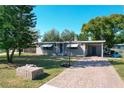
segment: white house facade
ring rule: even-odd
[[[78,56],[99,56],[103,57],[103,46],[105,42],[104,40],[99,40],[97,41],[73,41],[57,42],[41,42],[36,44],[36,46],[35,53],[41,55],[61,55],[65,56],[63,55],[67,56],[65,55]]]

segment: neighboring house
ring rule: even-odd
[[[118,49],[120,49],[124,50],[124,44],[115,44],[113,48]]]
[[[99,56],[103,57],[103,43],[106,41],[102,40],[98,40],[100,41],[73,41],[69,42],[71,41],[59,42],[42,42],[37,44],[35,51],[36,54],[45,55],[64,55],[79,56]],[[29,49],[28,51],[30,51]]]
[[[110,49],[120,53],[124,53],[124,44],[114,44],[114,46]]]

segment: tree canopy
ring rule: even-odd
[[[120,14],[113,14],[109,16],[105,16],[97,17],[93,19],[92,19],[87,23],[82,26],[81,33],[87,35],[87,36],[92,38],[92,40],[106,40],[106,45],[110,47],[114,46],[113,45],[113,44],[118,43],[122,43],[124,40],[124,38],[122,38],[122,33],[124,33],[124,15]],[[120,39],[119,41],[116,39]]]
[[[76,39],[76,35],[73,31],[69,31],[68,29],[65,29],[61,34],[61,39],[64,41],[71,41],[69,40],[74,41],[75,37]]]
[[[41,41],[45,42],[49,42],[60,41],[60,36],[59,32],[55,29],[53,29],[47,32],[43,35],[43,40]]]
[[[35,15],[32,11],[34,7],[35,6],[28,6],[24,5],[26,6],[0,6],[0,47],[1,49],[5,49],[7,54],[7,58],[8,62],[12,62],[13,54],[14,56],[15,49],[28,47],[29,46],[33,44],[33,42],[37,40],[37,32],[31,29],[34,28],[36,23],[36,19]],[[10,51],[11,49],[11,53]]]
[[[84,32],[82,32],[77,36],[79,41],[87,41],[88,39],[88,33],[87,33],[83,31]]]
[[[72,40],[72,42],[75,38],[75,34],[76,35],[73,31],[70,31],[66,29],[61,33],[58,33],[60,32],[55,29],[53,29],[49,31],[44,34],[43,37],[42,41],[45,42],[49,42],[62,41],[68,41]]]

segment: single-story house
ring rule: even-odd
[[[112,50],[120,53],[124,53],[124,44],[123,43],[121,44],[114,44],[114,46],[110,49]]]
[[[114,47],[112,47],[116,49],[120,49],[124,50],[124,44],[114,44]]]
[[[97,41],[73,41],[57,42],[43,42],[37,43],[36,48],[37,49],[31,49],[35,52],[34,53],[42,55],[64,55],[79,56],[99,56],[103,57],[103,47],[105,40],[99,40]],[[31,50],[29,49],[28,51],[30,52]],[[28,50],[23,50],[26,51]]]

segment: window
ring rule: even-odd
[[[67,46],[67,48],[76,49],[78,48],[78,44],[67,44],[66,48]]]
[[[45,50],[52,50],[53,48],[53,44],[45,44],[41,46],[43,47],[42,48]]]

